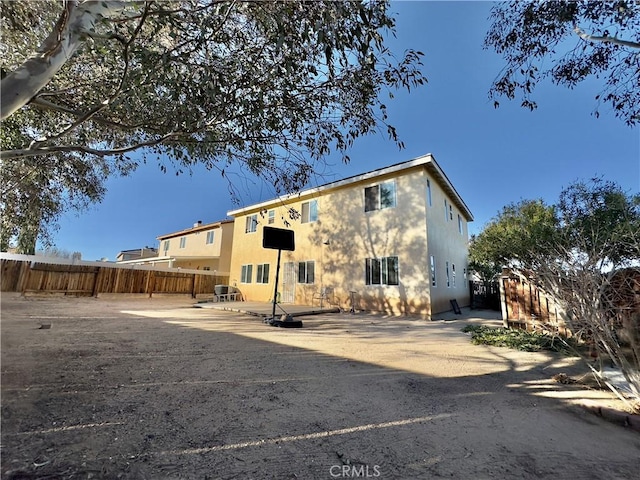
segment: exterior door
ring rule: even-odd
[[[284,267],[282,289],[282,303],[294,303],[295,299],[295,288],[297,277],[297,270],[295,262],[285,262]]]

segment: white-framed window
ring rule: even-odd
[[[430,254],[430,267],[431,283],[432,287],[436,287],[437,286],[436,267],[436,261],[434,256]]]
[[[215,231],[213,230],[209,231],[208,230],[206,237],[206,244],[212,244],[214,243],[215,235]]]
[[[446,261],[445,263],[446,277],[446,283],[448,289],[451,286],[450,277],[449,261]]]
[[[446,198],[444,200],[444,213],[445,221],[447,221],[449,220],[448,209],[448,202]]]
[[[396,206],[396,187],[395,180],[391,180],[380,184],[365,188],[364,191],[365,212],[373,211]]]
[[[260,283],[265,284],[269,283],[269,264],[258,264],[256,267],[256,283]]]
[[[180,247],[182,249],[186,247],[186,237],[184,236],[180,238],[179,249]]]
[[[267,215],[268,217],[268,224],[274,224],[275,222],[275,211],[276,210],[272,209],[270,210],[269,210]]]
[[[313,284],[315,281],[315,261],[304,261],[298,263],[298,283],[305,284]]]
[[[318,217],[318,209],[317,200],[313,200],[306,202],[302,203],[301,223],[309,223],[317,221]]]
[[[430,179],[427,179],[427,193],[428,205],[431,206],[432,206],[432,195],[431,184]]]
[[[241,270],[241,283],[251,283],[252,279],[252,277],[253,265],[249,264],[247,265],[242,265]]]
[[[165,254],[166,254],[169,249],[170,245],[170,240],[165,240],[163,243],[163,250]]]
[[[460,234],[462,235],[463,233],[463,223],[462,218],[460,214],[458,214],[458,229]]]
[[[245,229],[245,233],[253,233],[257,231],[257,225],[258,223],[257,214],[252,214],[254,215],[248,215],[246,218]]]
[[[366,285],[399,285],[398,262],[398,256],[390,256],[392,257],[374,258],[369,258],[365,259],[365,281]]]
[[[453,218],[453,213],[452,206],[453,205],[449,204],[449,220],[451,220],[452,221],[454,217]]]
[[[456,288],[456,273],[455,264],[452,264],[452,287]]]

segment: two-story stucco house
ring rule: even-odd
[[[174,267],[215,271],[223,275],[229,273],[232,252],[234,229],[234,220],[225,220],[214,223],[204,224],[197,222],[191,228],[158,236],[159,245],[158,252],[159,257],[164,259]]]
[[[397,314],[420,314],[426,317],[451,309],[450,300],[455,299],[461,307],[469,304],[467,274],[468,222],[474,220],[471,212],[433,157],[429,154],[419,158],[229,212],[235,219],[233,248],[230,271],[230,282],[241,290],[246,300],[267,301],[273,297],[277,257],[277,250],[262,249],[262,230],[265,225],[293,229],[295,236],[296,251],[283,251],[279,287],[280,301],[284,303],[317,304],[319,297],[348,309],[352,291],[357,309]],[[299,213],[299,218],[291,219],[291,209]]]
[[[207,224],[198,221],[190,228],[158,236],[159,246],[156,256],[142,259],[126,261],[121,263],[130,263],[153,265],[162,268],[176,268],[195,269],[215,271],[221,275],[229,275],[234,231],[234,220],[224,220]]]
[[[151,247],[145,246],[146,247],[136,249],[126,250],[121,251],[117,254],[116,259],[116,263],[126,262],[133,260],[140,260],[151,257],[157,257],[157,249]]]

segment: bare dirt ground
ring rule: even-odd
[[[459,330],[467,321],[432,322],[367,315],[330,314],[303,318],[303,329],[279,329],[264,325],[260,319],[231,312],[191,308],[192,300],[172,298],[114,300],[81,298],[22,298],[10,294],[1,296],[2,479],[211,479],[452,478],[520,478],[623,479],[638,478],[640,467],[640,435],[595,416],[565,401],[576,393],[573,386],[554,383],[550,377],[559,372],[575,373],[571,359],[475,345]]]

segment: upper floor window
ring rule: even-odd
[[[460,234],[462,235],[463,233],[463,223],[462,218],[460,214],[458,214],[458,229]]]
[[[392,257],[374,258],[369,258],[365,259],[365,280],[367,285],[399,285],[398,266],[398,259],[397,255]]]
[[[452,206],[453,205],[449,204],[449,219],[452,220],[453,220],[453,213]]]
[[[307,284],[313,284],[315,280],[315,261],[306,261],[304,262],[298,262],[298,283]]]
[[[275,222],[275,210],[271,209],[273,210],[269,210],[267,216],[268,214],[268,224],[274,224]]]
[[[186,236],[185,238],[184,236],[180,238],[180,241],[179,248],[181,248],[181,249],[186,247]]]
[[[163,243],[163,250],[165,254],[166,254],[169,249],[170,245],[170,240],[165,240]]]
[[[455,264],[452,264],[452,285],[455,289],[456,285],[456,273]]]
[[[448,221],[449,217],[448,212],[448,202],[446,198],[444,200],[444,215],[445,221]]]
[[[373,211],[396,206],[396,189],[395,180],[385,182],[378,185],[364,188],[365,204],[365,212]]]
[[[212,244],[214,243],[215,231],[212,230],[207,232],[206,240],[206,244]]]
[[[246,216],[245,233],[252,233],[257,231],[257,226],[258,222],[257,218],[257,214]]]
[[[427,179],[427,193],[428,205],[431,206],[432,206],[432,196],[431,183],[429,179]]]
[[[308,223],[317,221],[318,217],[318,211],[317,200],[310,200],[312,201],[302,203],[301,223]]]

